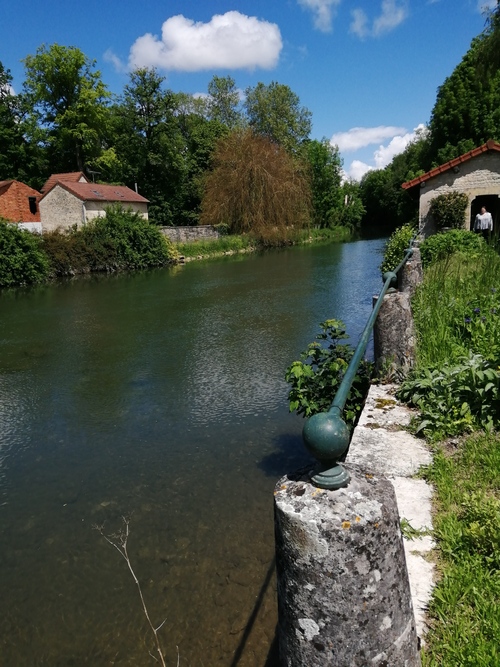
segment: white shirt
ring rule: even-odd
[[[491,213],[486,211],[485,213],[481,214],[477,214],[475,219],[474,230],[488,230],[493,231],[493,222]]]

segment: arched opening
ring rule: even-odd
[[[474,221],[477,214],[480,213],[482,207],[485,206],[488,211],[492,214],[493,222],[493,229],[495,234],[498,235],[500,228],[500,196],[496,194],[491,195],[479,195],[471,202],[471,212],[469,224],[469,229],[473,231],[474,225]]]

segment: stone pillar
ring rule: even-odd
[[[420,660],[407,571],[394,489],[390,482],[381,476],[365,474],[353,466],[348,466],[352,480],[346,488],[332,491],[318,489],[309,482],[309,473],[283,477],[277,484],[275,492],[275,522],[278,589],[280,664],[285,667],[420,667]]]
[[[414,247],[412,256],[406,263],[400,272],[399,277],[399,290],[405,292],[409,292],[412,297],[415,290],[416,286],[422,282],[423,275],[420,250],[418,247]]]
[[[405,374],[414,365],[416,342],[413,318],[411,308],[411,298],[410,291],[389,293],[385,296],[374,326],[374,357],[377,371],[384,370],[389,375],[399,368]]]

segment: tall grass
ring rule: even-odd
[[[417,368],[434,367],[453,362],[470,353],[480,354],[489,359],[498,358],[500,349],[500,256],[492,249],[485,246],[481,255],[466,256],[462,254],[456,254],[435,263],[426,270],[424,281],[413,298],[413,309],[418,338],[417,355]]]
[[[434,519],[435,536],[439,549],[438,566],[441,576],[434,591],[429,611],[430,628],[422,655],[422,667],[498,667],[500,661],[500,434],[488,435],[478,433],[461,442],[453,453],[441,446],[435,453],[433,465],[425,475],[435,488],[436,513]]]
[[[434,488],[434,535],[437,545],[436,556],[439,580],[434,590],[428,613],[429,630],[422,654],[422,667],[498,667],[500,660],[500,438],[498,431],[500,418],[500,258],[492,247],[483,246],[480,250],[450,254],[443,260],[434,262],[426,269],[423,283],[414,296],[413,307],[418,339],[417,350],[417,366],[413,377],[403,383],[401,391],[420,409],[420,429],[434,442],[434,459],[424,475]],[[459,434],[473,432],[465,438]]]

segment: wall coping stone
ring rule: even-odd
[[[432,463],[432,456],[424,441],[403,430],[416,412],[394,398],[398,385],[371,385],[365,405],[352,437],[346,461],[361,467],[366,471],[384,475],[394,486],[400,519],[406,519],[414,529],[431,532],[432,528],[432,487],[423,480],[413,478],[419,467]],[[427,627],[426,614],[434,583],[434,564],[427,559],[435,543],[430,534],[414,539],[403,538],[418,637],[423,641]]]

